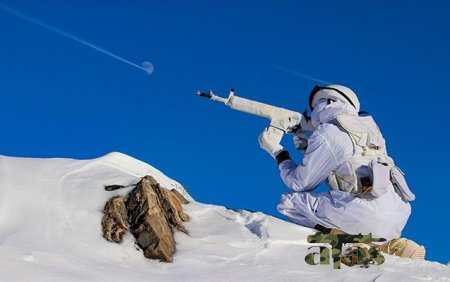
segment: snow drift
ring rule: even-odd
[[[149,165],[120,153],[112,153],[100,158],[91,160],[53,159],[31,159],[0,156],[0,281],[311,281],[450,281],[450,271],[448,266],[433,262],[411,260],[385,255],[387,261],[380,266],[365,268],[343,266],[340,270],[333,269],[332,265],[319,265],[313,266],[306,264],[304,258],[310,252],[306,237],[315,231],[264,214],[229,210],[223,207],[198,203],[189,196],[181,185]],[[124,185],[134,184],[146,174],[152,175],[164,187],[170,189],[174,188],[192,202],[184,207],[191,220],[185,224],[190,235],[179,232],[175,234],[177,251],[172,263],[163,263],[145,258],[135,245],[131,234],[127,234],[121,244],[108,243],[102,236],[101,220],[105,203],[111,196],[127,193],[133,188],[125,188],[111,192],[104,191],[104,185],[113,183]]]

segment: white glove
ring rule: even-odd
[[[274,158],[282,151],[284,150],[283,146],[280,145],[281,140],[283,136],[283,131],[279,129],[269,126],[260,134],[258,139],[259,141],[260,147],[266,151]]]
[[[304,153],[306,151],[308,144],[308,139],[309,137],[304,132],[298,131],[298,132],[294,134],[293,139],[294,145],[296,150],[297,150]]]

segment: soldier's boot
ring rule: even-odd
[[[376,247],[377,250],[387,254],[394,255],[401,257],[415,259],[424,259],[425,257],[426,251],[424,246],[419,245],[415,242],[411,240],[404,238],[400,238],[398,239],[394,239],[382,245]]]

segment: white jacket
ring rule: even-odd
[[[309,139],[308,146],[301,164],[297,165],[293,160],[286,160],[279,164],[282,179],[293,192],[284,194],[278,206],[279,212],[289,217],[292,221],[305,226],[313,227],[317,224],[327,227],[341,230],[349,234],[367,234],[388,239],[399,238],[411,212],[411,208],[409,203],[403,201],[395,191],[391,183],[388,192],[377,198],[372,200],[357,198],[348,193],[336,190],[322,193],[316,193],[312,191],[326,180],[330,173],[345,161],[350,159],[353,155],[353,144],[348,134],[329,122],[341,113],[357,114],[351,106],[341,103],[332,103],[314,115],[320,119],[320,124]],[[360,172],[365,173],[364,167],[367,163],[361,162],[361,169],[355,171],[358,177]]]

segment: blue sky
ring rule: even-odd
[[[406,173],[408,181],[417,198],[403,235],[427,246],[427,258],[445,263],[449,261],[450,243],[437,240],[448,225],[450,190],[449,185],[449,89],[447,85],[450,77],[450,2],[444,1],[150,1],[67,1],[4,1],[7,6],[96,45],[139,65],[142,61],[151,61],[155,68],[152,75],[46,29],[0,10],[0,121],[0,154],[12,156],[94,158],[112,151],[120,151],[149,163],[181,182],[197,201],[263,212],[278,216],[275,208],[281,194],[287,191],[270,156],[259,148],[257,137],[268,123],[265,119],[233,111],[225,106],[194,96],[196,90],[213,90],[224,97],[233,86],[237,95],[299,111],[306,109],[308,95],[315,83],[271,66],[275,65],[324,80],[349,86],[358,94],[363,108],[373,114],[387,141],[389,153]],[[290,135],[282,141],[297,161],[301,158],[292,148]]]

